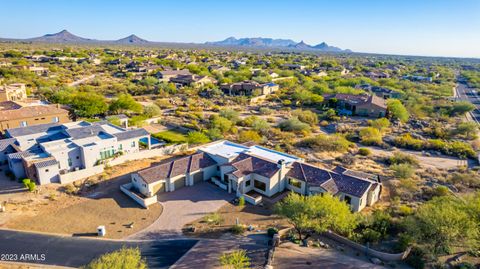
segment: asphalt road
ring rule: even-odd
[[[167,268],[171,266],[196,244],[197,240],[175,240],[124,242],[118,241],[56,236],[22,232],[0,230],[0,261],[7,260],[12,262],[35,263],[50,265],[77,267],[87,264],[95,258],[105,253],[115,251],[123,246],[132,247],[139,247],[143,256],[146,258],[149,268]]]
[[[456,88],[457,94],[457,98],[461,100],[468,101],[475,105],[477,107],[471,113],[473,119],[479,124],[480,124],[480,97],[474,88],[469,88],[466,84],[462,83],[458,83]]]

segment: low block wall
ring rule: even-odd
[[[260,196],[256,197],[252,197],[248,195],[244,194],[243,197],[244,197],[246,202],[251,203],[249,204],[257,205],[262,201],[262,197]]]
[[[112,166],[121,164],[130,161],[142,159],[155,157],[160,156],[173,154],[187,148],[187,144],[181,144],[177,145],[173,145],[159,148],[149,149],[151,150],[142,150],[138,152],[126,154],[110,160],[108,161],[108,165]]]
[[[98,165],[93,167],[76,171],[69,172],[65,174],[60,174],[59,177],[60,183],[63,184],[71,183],[71,182],[89,177],[103,172],[104,170],[104,166],[102,165]]]
[[[332,232],[327,232],[323,234],[326,237],[348,246],[359,251],[361,251],[368,255],[378,258],[384,261],[398,261],[403,260],[407,257],[410,252],[410,248],[409,248],[403,252],[394,254],[374,250],[363,245],[359,244],[339,235]]]
[[[132,183],[128,183],[120,186],[121,191],[131,198],[143,207],[148,209],[148,206],[153,204],[157,202],[157,196],[147,197],[149,198],[143,198],[138,195],[130,190],[132,187]]]

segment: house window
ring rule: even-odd
[[[345,194],[344,200],[346,203],[350,205],[351,203],[351,197],[346,195]]]
[[[288,184],[292,186],[297,188],[301,188],[302,184],[301,185],[301,181],[291,178],[288,179]]]
[[[27,122],[26,121],[22,121],[20,124],[21,127],[26,127],[27,126]]]
[[[135,143],[136,145],[135,141],[132,141],[131,143],[131,147],[135,147]]]
[[[247,187],[251,186],[251,180],[252,179],[248,180],[245,182],[245,186]]]
[[[46,169],[45,172],[49,172],[49,169]]]
[[[59,122],[59,118],[57,117],[53,117],[52,120],[53,123],[55,123]]]
[[[71,166],[72,166],[72,162],[71,158],[68,158],[68,165]]]
[[[254,180],[254,186],[255,188],[265,192],[266,190],[266,184],[260,181]]]
[[[119,144],[119,147],[118,148],[120,151],[123,150],[123,144]]]
[[[132,179],[134,180],[132,181],[137,182],[137,179],[135,178]]]
[[[79,158],[79,156],[76,156],[77,161]]]
[[[146,187],[146,184],[143,184],[143,187]]]

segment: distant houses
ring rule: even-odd
[[[0,86],[0,102],[11,101],[20,101],[26,99],[27,97],[26,89],[25,84],[21,83],[17,83],[13,84]]]
[[[279,85],[271,82],[269,83],[261,84],[257,82],[253,81],[244,81],[230,84],[224,84],[219,87],[225,94],[233,96],[252,96],[267,95],[273,93],[279,89]]]

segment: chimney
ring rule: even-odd
[[[277,163],[277,167],[280,168],[286,167],[285,166],[285,160],[284,159],[280,159]]]

